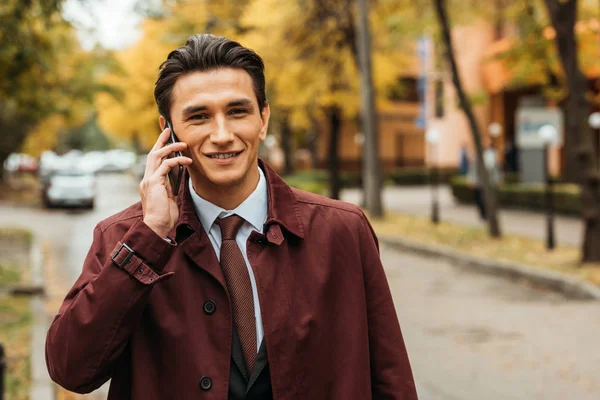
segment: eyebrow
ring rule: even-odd
[[[182,113],[184,116],[188,116],[194,113],[207,110],[209,108],[204,105],[192,105],[194,106],[189,106],[184,109]],[[252,104],[252,100],[245,98],[241,98],[243,99],[238,99],[231,101],[227,104],[227,108],[235,107],[240,106],[247,106]]]

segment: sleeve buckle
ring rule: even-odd
[[[119,268],[123,269],[128,262],[135,253],[135,251],[130,248],[127,244],[123,243],[122,243],[118,249],[111,255],[111,259]],[[127,250],[128,253],[123,257],[125,258],[120,259],[121,258],[120,254],[123,249]],[[120,260],[118,260],[119,257]]]

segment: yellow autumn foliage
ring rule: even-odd
[[[359,106],[359,90],[360,80],[353,51],[353,43],[344,42],[347,32],[342,32],[337,21],[325,20],[316,29],[311,19],[318,5],[316,1],[243,0],[223,2],[196,0],[169,3],[166,7],[164,19],[147,19],[143,25],[143,35],[139,42],[117,55],[124,73],[105,76],[106,82],[120,89],[122,95],[120,99],[103,94],[96,98],[100,126],[115,138],[131,140],[136,136],[144,147],[150,147],[158,134],[158,116],[153,96],[158,67],[171,50],[181,46],[191,34],[208,32],[229,37],[256,51],[265,60],[268,98],[272,107],[288,111],[292,127],[308,126],[307,109],[318,111],[332,105],[340,106],[347,117],[356,116]],[[394,6],[382,0],[372,11],[373,62],[374,82],[379,106],[385,103],[385,88],[402,74],[410,60],[400,49],[392,46],[386,20]],[[353,3],[347,0],[340,5]],[[333,43],[344,43],[340,47]],[[346,15],[353,14],[341,10]]]
[[[254,0],[243,15],[242,25],[253,28],[242,39],[243,44],[256,50],[265,60],[267,77],[276,105],[291,111],[291,124],[297,126],[305,126],[309,123],[306,113],[307,107],[318,110],[332,105],[339,106],[347,117],[358,114],[360,102],[360,77],[353,52],[354,42],[348,42],[344,32],[335,18],[327,18],[315,29],[313,20],[319,6],[316,1],[304,1],[282,2],[275,0]],[[373,3],[371,15],[373,76],[379,106],[385,105],[385,89],[402,74],[410,60],[405,54],[390,45],[390,33],[385,22],[391,10],[388,2]],[[353,1],[340,1],[340,6],[352,7]]]
[[[166,58],[169,52],[180,43],[174,43],[165,30],[166,20],[149,19],[143,23],[143,36],[137,44],[120,52],[117,57],[122,69],[121,73],[110,73],[103,77],[103,82],[116,88],[120,93],[116,96],[106,93],[99,93],[96,97],[96,107],[98,111],[98,121],[100,126],[107,134],[115,139],[131,141],[136,136],[142,147],[151,147],[159,133],[158,114],[153,95],[154,86],[157,76],[158,67]]]
[[[26,123],[33,121],[19,150],[38,157],[42,151],[54,148],[62,131],[81,125],[86,121],[92,111],[91,94],[94,89],[94,76],[97,60],[94,53],[81,49],[73,27],[65,23],[58,23],[48,26],[39,18],[31,21],[30,28],[45,38],[48,53],[42,56],[43,62],[33,66],[24,73],[19,75],[19,89],[13,93],[16,103],[27,105],[38,105],[38,107],[28,111],[33,115]]]

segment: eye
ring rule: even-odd
[[[230,112],[231,115],[234,115],[239,116],[248,114],[248,110],[247,109],[239,108],[235,108],[237,109],[232,109]]]
[[[190,120],[203,120],[208,119],[208,116],[205,114],[197,114],[190,117]]]

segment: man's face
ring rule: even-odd
[[[188,144],[187,154],[194,162],[188,167],[192,179],[222,187],[244,186],[256,184],[248,180],[257,178],[257,154],[260,141],[265,140],[270,112],[268,105],[261,111],[254,91],[252,79],[248,73],[242,69],[222,68],[204,72],[193,72],[178,78],[173,89],[173,99],[171,107],[171,114],[173,129],[179,140]],[[161,116],[161,127],[165,125]]]

